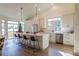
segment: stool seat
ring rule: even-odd
[[[19,33],[18,36],[19,38],[23,38]]]
[[[33,41],[37,41],[37,38],[36,40],[34,36],[31,36],[31,40]]]
[[[15,37],[18,37],[16,36],[18,35],[14,34]]]
[[[28,39],[25,34],[24,36],[23,34],[23,37],[26,41]]]

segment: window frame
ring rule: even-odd
[[[49,31],[54,31],[55,32],[55,31],[61,31],[61,28],[62,28],[62,21],[60,17],[50,18],[50,19],[48,19],[48,21],[47,21],[47,27]],[[56,29],[56,26],[57,24],[54,24],[55,22],[57,22],[57,20],[60,21],[60,30],[58,30],[58,28]],[[54,25],[48,25],[49,22],[52,22]],[[54,29],[50,29],[52,26]],[[54,23],[53,22],[54,22]],[[49,29],[50,29],[50,30]]]

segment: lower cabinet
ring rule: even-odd
[[[65,33],[59,34],[61,33],[57,34],[59,33],[54,33],[50,34],[50,42],[59,43],[63,44],[62,43],[64,44],[73,46],[74,44],[74,36],[76,35],[69,33]]]
[[[63,43],[67,45],[74,45],[74,34],[66,33],[64,33],[63,36]]]
[[[53,34],[50,34],[50,42],[56,43],[55,37],[55,33],[51,33]]]

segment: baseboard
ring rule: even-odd
[[[56,45],[56,42],[48,42],[51,43],[55,43]]]
[[[62,45],[74,47],[74,45],[65,44],[63,43]],[[50,42],[48,43],[55,44],[60,44],[55,42]]]
[[[74,45],[64,44],[63,45],[74,47]]]

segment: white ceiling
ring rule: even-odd
[[[4,16],[9,18],[20,19],[20,14],[19,16],[20,10],[21,6],[23,9],[23,19],[26,19],[35,15],[36,11],[35,7],[35,3],[3,3],[1,4],[0,2],[0,16]],[[58,15],[71,12],[75,11],[72,9],[74,9],[73,6],[73,4],[65,4],[67,3],[63,4],[57,4],[43,3],[38,3],[40,4],[36,4],[38,5],[38,10],[40,8],[39,14],[40,13],[42,13],[46,10],[51,7],[53,9],[48,13],[53,16],[56,15],[60,14]],[[54,7],[51,6],[56,6],[56,8]]]
[[[50,18],[56,17],[64,15],[73,14],[75,11],[75,7],[74,3],[62,3],[60,4],[56,4],[52,6],[54,7],[51,7],[51,11],[50,9],[48,13],[47,12],[47,17]]]
[[[35,3],[5,3],[3,4],[4,3],[0,4],[0,16],[4,16],[9,18],[20,19],[20,14],[19,16],[21,6],[23,9],[23,19],[26,19],[34,15],[35,15],[36,10],[35,12],[36,8],[35,10]],[[38,12],[42,13],[45,9],[49,8],[51,4],[45,3],[40,3],[42,4],[37,4],[38,6],[38,10],[40,7],[40,11]]]

